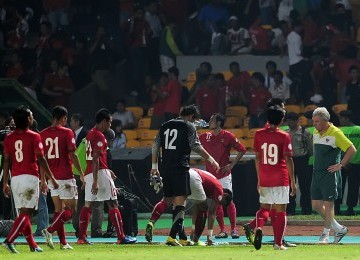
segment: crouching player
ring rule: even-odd
[[[224,189],[218,179],[208,172],[199,169],[191,168],[189,172],[190,174],[190,186],[191,194],[187,198],[194,204],[193,215],[192,239],[196,245],[201,245],[199,239],[205,227],[206,217],[208,220],[208,226],[207,245],[214,245],[213,238],[213,228],[216,216],[216,210],[219,205],[222,205],[226,207],[232,202],[232,193],[229,189]]]
[[[292,157],[292,152],[291,139],[289,134],[277,128],[281,123],[285,115],[285,110],[277,105],[275,105],[268,108],[266,112],[269,124],[262,129],[256,131],[254,139],[254,148],[256,157],[255,162],[258,180],[258,191],[260,195],[260,208],[256,214],[256,218],[250,223],[244,225],[245,234],[249,242],[258,250],[261,248],[263,235],[262,228],[269,217],[270,211],[274,210],[271,220],[275,240],[274,247],[275,250],[283,250],[287,249],[283,244],[283,236],[285,232],[286,222],[286,206],[289,202],[289,184],[292,190],[290,195],[293,196],[296,194],[296,187],[295,183]]]

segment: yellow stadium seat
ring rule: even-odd
[[[125,135],[128,141],[129,140],[134,140],[138,138],[137,131],[135,130],[123,130],[123,132]]]
[[[147,129],[149,129],[151,124],[151,118],[141,118],[138,122],[138,128]]]
[[[143,129],[145,130],[141,131],[140,139],[143,140],[154,140],[154,139],[158,132],[158,130]]]
[[[224,128],[228,129],[229,128],[235,128],[240,127],[241,123],[240,119],[238,117],[230,116],[228,117],[226,117],[225,124],[224,123]]]
[[[126,148],[133,148],[140,147],[140,142],[136,140],[127,140],[126,144]]]
[[[233,116],[241,118],[245,118],[248,112],[248,111],[247,107],[243,106],[228,106],[226,110],[226,116]]]
[[[346,110],[347,110],[347,104],[337,104],[333,106],[332,109],[334,113],[339,114],[341,111]]]
[[[247,138],[245,139],[241,139],[240,141],[243,146],[248,149],[252,149],[254,144],[254,139],[252,138]]]
[[[141,140],[140,143],[140,147],[152,147],[153,141],[154,140]]]
[[[135,129],[137,133],[137,139],[140,139],[142,132],[148,130],[146,129],[139,128]]]
[[[244,137],[248,136],[249,128],[248,127],[244,127],[240,129],[243,131]]]
[[[231,132],[239,139],[244,137],[244,133],[242,129],[240,128],[237,128],[233,129],[226,129]]]
[[[253,70],[247,70],[247,72],[248,72],[251,77],[252,75],[255,71]]]
[[[196,81],[196,72],[190,72],[187,77],[185,82],[185,86],[190,90],[193,86]]]
[[[147,112],[147,116],[150,117],[153,115],[154,108],[152,107],[150,107]]]
[[[244,118],[243,122],[243,126],[244,128],[248,128],[250,119],[251,118],[248,117]]]
[[[132,106],[134,107],[126,107],[127,112],[128,111],[132,111],[134,115],[134,117],[138,120],[143,117],[144,111],[142,107],[136,106]]]
[[[234,76],[233,75],[231,72],[232,71],[222,71],[224,72],[220,72],[224,75],[225,80],[227,81]]]
[[[249,138],[254,138],[255,134],[256,131],[260,129],[261,128],[252,128],[251,130],[250,128],[246,137]]]
[[[293,112],[299,114],[300,114],[301,110],[301,109],[299,105],[285,105],[285,110],[288,112]]]
[[[306,127],[308,123],[307,120],[308,119],[304,116],[300,116],[299,119],[299,124],[304,127]]]

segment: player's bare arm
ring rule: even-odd
[[[100,153],[102,152],[95,150],[93,152],[92,168],[93,172],[92,171],[93,177],[93,183],[92,188],[91,190],[92,194],[96,195],[98,191],[98,179],[99,163]]]
[[[214,244],[212,238],[213,240],[213,228],[216,216],[216,209],[218,204],[214,201],[216,200],[210,199],[212,200],[208,200],[208,228],[207,243],[208,245],[212,245]]]
[[[152,147],[152,165],[150,173],[152,175],[157,175],[159,176],[160,174],[158,170],[158,154],[160,149],[161,143],[159,134],[157,134],[154,140]]]
[[[245,153],[246,152],[240,151],[242,152],[238,152],[237,156],[235,157],[233,161],[220,169],[220,172],[224,174],[225,174],[233,169],[234,166],[238,163]]]
[[[58,183],[48,165],[47,161],[43,155],[38,155],[38,162],[39,166],[43,169],[45,173],[47,178],[51,180],[55,189],[58,189],[59,186]]]
[[[291,191],[290,196],[295,196],[296,194],[296,188],[297,190],[295,179],[294,170],[294,166],[292,157],[288,156],[285,157],[285,158],[287,169],[289,174],[290,182]]]
[[[8,155],[4,155],[3,158],[3,192],[5,197],[8,198],[10,197],[11,191],[10,193],[9,178],[10,160],[10,156]]]
[[[330,165],[327,170],[331,173],[333,173],[341,170],[341,168],[347,166],[347,165],[353,156],[356,152],[356,147],[355,149],[354,145],[351,145],[346,151],[340,163],[338,164]]]

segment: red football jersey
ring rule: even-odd
[[[210,173],[209,172],[198,169],[193,168],[191,169],[195,171],[198,173],[202,180],[202,185],[204,190],[207,197],[213,199],[218,203],[220,202],[223,196],[223,189],[221,184],[218,179]]]
[[[217,135],[211,132],[207,132],[199,136],[199,138],[202,145],[205,149],[218,163],[220,167],[223,167],[230,163],[230,152],[232,148],[239,152],[243,151],[244,153],[247,149],[241,144],[234,134],[226,130],[221,130],[221,132]],[[213,168],[211,164],[206,160],[206,170],[212,174],[219,179],[231,174],[231,171],[224,175],[220,172],[216,173]]]
[[[256,131],[254,139],[254,151],[259,154],[259,170],[260,186],[266,187],[289,186],[289,175],[285,159],[288,156],[292,156],[292,150],[291,139],[288,133],[283,131],[278,128],[274,129],[270,127],[266,127],[257,131]]]
[[[16,130],[6,135],[4,142],[4,155],[9,155],[11,160],[11,177],[26,174],[35,175],[33,176],[39,177],[39,169],[37,163],[37,155],[44,155],[43,149],[43,145],[41,140],[41,136],[37,133],[30,130]]]
[[[69,152],[76,150],[76,144],[73,131],[67,128],[61,126],[57,126],[53,127],[51,126],[40,132],[44,146],[45,155],[47,159],[50,168],[54,175],[57,180],[63,180],[72,179],[74,176],[72,172],[72,164]]]
[[[88,133],[86,137],[86,159],[87,165],[85,175],[86,175],[93,172],[92,162],[93,156],[93,152],[97,150],[100,154],[99,161],[99,169],[108,169],[107,160],[107,152],[108,146],[107,141],[105,137],[101,131],[94,127]]]
[[[269,35],[269,30],[265,29],[260,26],[258,26],[254,25],[256,26],[251,26],[249,30],[249,34],[251,39],[252,47],[253,50],[270,50],[271,48],[271,39]]]

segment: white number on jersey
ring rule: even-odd
[[[85,156],[86,160],[91,160],[93,159],[92,154],[92,149],[90,141],[86,140],[85,142],[86,146],[86,151]]]
[[[173,144],[176,139],[178,134],[178,130],[176,129],[168,129],[164,132],[165,136],[165,149],[169,149],[174,150],[177,148]]]
[[[22,150],[23,144],[22,140],[17,140],[14,145],[15,147],[15,157],[17,162],[22,162],[24,158],[23,157],[23,152]]]
[[[275,165],[278,163],[278,147],[276,144],[272,144],[264,143],[261,147],[263,154],[263,162],[264,164]]]
[[[59,150],[58,141],[58,137],[54,138],[56,139],[48,138],[45,140],[45,144],[48,148],[49,147],[47,155],[47,158],[50,159],[59,158]]]

